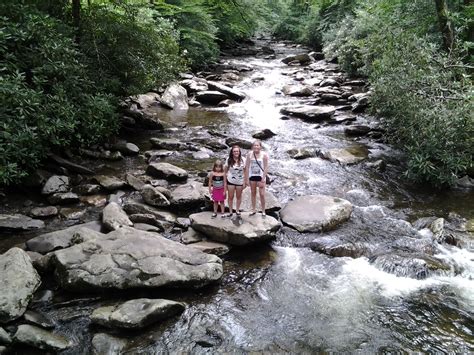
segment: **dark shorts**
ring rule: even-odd
[[[253,181],[258,182],[262,181],[262,177],[260,176],[251,176],[249,179],[249,181]]]
[[[227,180],[227,185],[234,186],[238,186],[242,187],[244,185],[242,184],[234,184],[229,182],[229,180]]]

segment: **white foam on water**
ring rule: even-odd
[[[301,262],[302,264],[301,256],[297,248],[283,247],[275,247],[279,254],[279,265],[285,272],[289,274],[293,273],[297,271],[301,268]]]

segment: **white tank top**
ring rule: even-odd
[[[264,153],[262,152],[255,158],[255,157],[253,153],[251,153],[250,162],[249,173],[249,177],[263,177],[263,173],[264,165],[263,159]]]
[[[229,183],[237,185],[243,185],[244,179],[245,158],[242,158],[242,163],[241,161],[240,165],[235,164],[231,166],[228,166],[227,179]]]

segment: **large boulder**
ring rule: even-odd
[[[69,191],[69,178],[66,176],[62,176],[54,175],[49,178],[46,182],[42,189],[42,194],[47,195],[57,193],[65,192]]]
[[[320,121],[331,118],[331,117],[336,111],[335,107],[331,106],[288,106],[290,107],[285,107],[280,110],[281,114],[297,117],[305,120],[312,121]]]
[[[149,184],[145,184],[141,190],[141,194],[143,198],[146,203],[152,206],[161,207],[166,207],[170,205],[170,200],[169,202],[170,195],[168,195],[169,191],[166,188],[158,186],[159,187],[155,187]]]
[[[300,196],[287,203],[280,212],[282,222],[294,228],[300,232],[314,232],[331,230],[349,219],[352,212],[352,206],[349,201],[339,198],[323,195],[311,195],[307,196]]]
[[[285,85],[282,90],[282,91],[285,95],[290,96],[301,97],[310,96],[314,94],[314,90],[309,86],[303,85]]]
[[[265,140],[273,137],[277,134],[275,133],[269,129],[264,129],[254,133],[252,136],[253,138],[261,140]]]
[[[127,215],[119,205],[115,202],[110,202],[104,209],[102,213],[102,221],[105,228],[109,230],[115,230],[120,228],[124,226],[134,226]]]
[[[44,350],[55,351],[59,351],[64,350],[72,346],[74,344],[72,342],[63,336],[59,335],[35,326],[24,324],[18,327],[17,331],[14,336],[14,340],[15,342],[27,345]]]
[[[224,94],[229,98],[236,101],[240,101],[244,100],[246,96],[241,92],[237,90],[231,88],[223,84],[212,81],[208,81],[208,86],[210,90],[212,90],[223,93]]]
[[[37,220],[21,214],[0,214],[0,231],[9,231],[9,232],[34,230],[44,228],[45,225],[43,221]]]
[[[281,61],[286,64],[289,64],[293,62],[297,62],[301,64],[306,64],[311,63],[312,59],[313,60],[311,56],[306,53],[304,53],[302,54],[295,55],[284,57]]]
[[[139,105],[140,108],[143,109],[147,108],[151,106],[156,105],[159,100],[159,95],[156,93],[152,92],[148,92],[148,93],[131,96],[130,99],[133,103],[134,102]]]
[[[180,85],[185,88],[189,95],[190,94],[191,94],[202,91],[207,91],[208,89],[208,85],[206,79],[194,78],[192,79],[185,79],[180,82]]]
[[[149,164],[145,172],[149,175],[159,179],[164,179],[172,181],[184,181],[187,179],[188,175],[187,171],[174,165],[167,163],[161,162],[163,163],[153,163]]]
[[[195,99],[197,101],[204,104],[212,105],[216,105],[223,101],[230,98],[230,97],[223,93],[218,91],[209,90],[207,91],[201,91],[196,94]]]
[[[174,224],[176,221],[176,215],[167,211],[163,211],[136,200],[128,199],[123,203],[123,209],[130,215],[153,216],[154,219],[165,222],[167,224]],[[142,220],[139,222],[136,219],[134,222],[138,223],[147,223],[155,225],[155,224]]]
[[[113,191],[126,187],[126,182],[116,177],[112,176],[99,175],[94,177],[94,180],[98,182],[103,188],[109,191]]]
[[[78,242],[78,236],[75,234],[82,229],[86,229],[81,233],[81,238],[86,238],[86,240],[90,230],[90,238],[96,237],[95,232],[100,231],[101,227],[101,223],[97,221],[77,225],[64,229],[40,235],[27,241],[26,245],[29,250],[43,254],[45,254],[54,250],[66,248]]]
[[[0,283],[1,287],[0,298],[0,323],[6,323],[16,319],[23,315],[34,293],[41,283],[40,277],[34,268],[28,254],[19,248],[13,248],[0,256]]]
[[[202,183],[194,181],[179,186],[171,192],[171,206],[176,209],[186,209],[200,207],[205,207],[206,201],[210,200],[209,192],[207,187],[204,187]]]
[[[213,240],[233,245],[242,246],[264,241],[271,239],[275,236],[276,231],[280,228],[280,224],[278,220],[270,216],[263,217],[259,215],[250,216],[249,213],[242,213],[242,223],[235,223],[232,220],[219,218],[214,219],[211,212],[202,212],[190,215],[191,225],[193,229],[202,233]]]
[[[267,190],[265,191],[266,213],[278,211],[282,208],[280,203],[274,194]],[[242,198],[241,209],[245,211],[251,211],[251,195],[250,188],[246,188],[242,193]],[[260,201],[257,195],[257,207],[260,206]],[[235,196],[234,198],[234,208],[235,206]]]
[[[213,255],[209,255],[163,237],[157,234],[138,230],[128,227],[123,227],[102,237],[61,250],[55,252],[53,258],[56,269],[55,277],[63,288],[71,291],[86,292],[93,290],[110,290],[140,288],[177,287],[204,286],[221,278],[223,272],[222,260]]]
[[[47,198],[49,203],[59,205],[74,204],[80,202],[79,197],[76,193],[70,192],[67,192],[63,193],[55,193],[51,195]]]
[[[167,87],[160,99],[161,104],[167,108],[171,109],[180,110],[186,110],[189,108],[188,104],[188,100],[187,93],[186,89],[179,84],[173,83]]]
[[[356,145],[351,147],[343,148],[336,148],[330,149],[320,152],[322,158],[326,159],[332,162],[336,162],[343,165],[350,165],[358,163],[364,160],[368,157],[369,151],[365,146]]]
[[[118,305],[97,308],[91,315],[91,321],[96,324],[111,328],[138,329],[163,320],[183,312],[185,308],[185,304],[164,299],[150,299],[142,298],[128,301]]]

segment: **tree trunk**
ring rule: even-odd
[[[444,48],[448,51],[452,51],[454,44],[454,33],[453,26],[448,16],[448,8],[446,0],[435,0],[436,9],[437,13],[438,21],[440,29],[442,35]]]
[[[79,43],[80,39],[80,35],[81,15],[81,0],[72,0],[72,10],[73,24],[76,29],[76,42]]]

